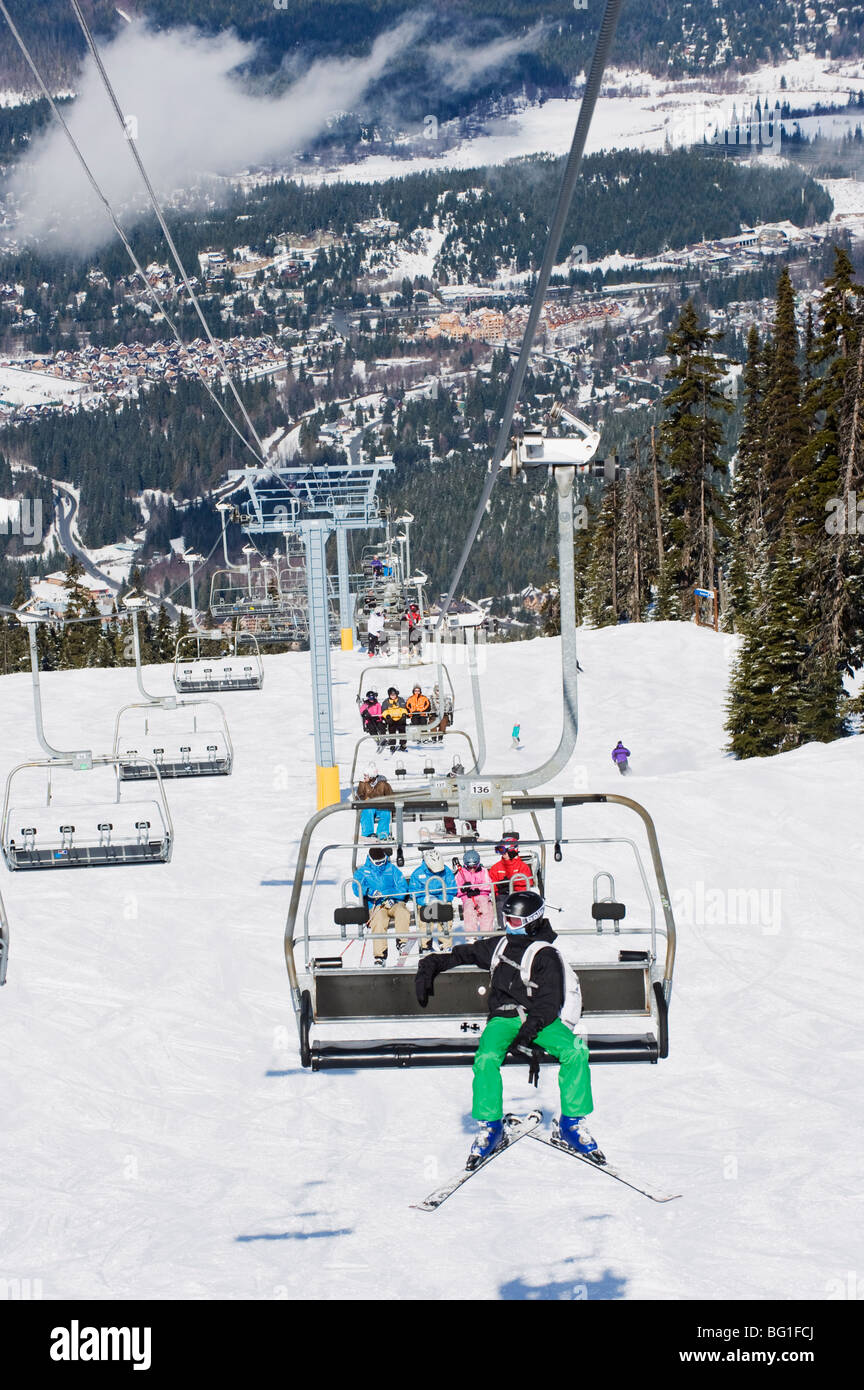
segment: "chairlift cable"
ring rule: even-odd
[[[154,189],[134,140],[128,137],[126,120],[88,25],[77,0],[70,0],[71,4],[100,75],[107,94],[123,131],[131,154],[147,190],[148,196],[172,256],[178,269],[187,292],[200,320],[229,386],[251,434],[257,445],[263,463],[266,451],[230,374],[220,348],[213,335],[190,281],[165,219]]]
[[[492,459],[484,487],[436,625],[440,627],[445,620],[481,524],[504,457],[508,447],[513,416],[523,385],[540,316],[561,240],[595,107],[624,0],[607,0],[572,142],[548,235],[517,363],[512,376]]]
[[[77,142],[35,63],[23,38],[17,29],[3,0],[0,0],[0,9],[55,118],[63,129],[93,190],[108,214],[113,226],[130,258],[147,294],[165,319],[179,345],[186,346],[164,302],[155,287],[150,284],[142,267],[106,196],[89,166]],[[197,374],[216,405],[246,448],[252,452],[259,464],[263,462],[211,387],[202,369],[196,366]]]

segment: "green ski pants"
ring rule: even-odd
[[[500,1120],[503,1116],[503,1090],[501,1067],[505,1056],[523,1021],[517,1016],[513,1018],[493,1017],[489,1019],[479,1040],[473,1067],[473,1118],[480,1121]],[[588,1048],[583,1039],[573,1034],[559,1018],[541,1030],[536,1039],[537,1044],[560,1061],[559,1084],[562,1115],[574,1117],[588,1115],[593,1111]]]

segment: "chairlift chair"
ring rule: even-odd
[[[121,798],[121,761],[112,757],[93,756],[87,763],[72,757],[31,760],[12,769],[6,780],[2,820],[2,852],[9,870],[88,867],[169,862],[173,847],[174,831],[158,767],[151,762],[146,775],[156,781],[155,795],[147,800]],[[116,797],[87,803],[76,797],[73,804],[56,804],[56,783],[63,768],[77,778],[100,767],[115,769]],[[17,789],[29,770],[44,770],[46,777],[46,795],[40,804],[27,794],[19,799]]]
[[[250,572],[245,582],[238,573],[222,570],[215,572],[211,580],[210,611],[217,620],[235,617],[278,613],[283,605],[278,573],[275,567],[262,566],[257,573]]]
[[[668,1011],[675,954],[675,926],[653,823],[646,810],[630,799],[613,795],[532,793],[503,798],[504,815],[522,826],[520,849],[534,861],[561,949],[579,976],[583,999],[583,1031],[593,1063],[656,1062],[668,1055]],[[308,822],[301,840],[285,935],[285,951],[303,1065],[311,1069],[471,1064],[478,1034],[487,1017],[489,974],[469,965],[439,975],[427,1010],[421,1010],[415,998],[412,956],[384,969],[374,967],[365,930],[369,910],[352,895],[350,877],[366,847],[357,843],[356,822],[342,835],[331,817],[355,814],[375,803],[359,802],[325,808]],[[420,819],[464,814],[458,795],[433,790],[424,797],[394,787],[394,797],[380,803],[392,813],[394,856],[407,878],[431,843],[447,858],[453,842],[437,841]],[[627,925],[598,931],[584,883],[584,861],[613,863],[627,881]],[[605,834],[600,806],[635,814],[643,830],[639,840],[627,831]],[[505,822],[499,815],[494,831],[481,819],[476,846],[487,863]],[[408,940],[426,940],[430,925],[415,913]],[[320,826],[324,842],[313,856],[312,843]],[[559,918],[550,905],[556,901],[565,908]],[[457,941],[465,924],[453,923]]]
[[[417,792],[427,789],[451,775],[454,759],[458,759],[464,771],[473,772],[477,766],[477,754],[471,737],[466,731],[450,728],[447,734],[447,743],[439,745],[428,739],[419,742],[419,747],[397,758],[391,768],[387,762],[380,763],[380,768],[393,786]],[[376,753],[376,744],[381,741],[375,734],[364,734],[355,743],[348,786],[349,791],[357,785],[361,769],[378,757],[389,758],[389,751]],[[461,756],[453,752],[454,745],[463,749]],[[404,774],[398,771],[401,764]]]
[[[178,693],[216,693],[237,690],[260,690],[263,684],[263,669],[258,645],[253,634],[235,628],[232,642],[220,632],[208,632],[199,626],[195,593],[195,569],[203,563],[201,556],[190,551],[183,554],[189,569],[190,603],[194,631],[179,639],[175,651],[173,676],[175,689]],[[213,655],[202,650],[202,643],[232,648]],[[239,649],[241,641],[245,641],[252,650],[241,653]]]
[[[409,726],[409,737],[420,741],[430,736],[431,726],[440,722],[445,713],[452,722],[455,710],[455,698],[452,680],[446,665],[442,663],[427,662],[403,667],[388,665],[367,666],[362,669],[358,684],[357,701],[361,702],[367,689],[375,687],[384,700],[388,686],[395,686],[406,699],[414,685],[418,684],[430,700],[432,706],[427,725]]]
[[[166,702],[134,702],[123,706],[116,717],[114,735],[114,755],[118,759],[120,779],[124,781],[152,779],[154,766],[163,779],[230,775],[233,768],[233,746],[223,709],[215,701],[201,700],[171,704]],[[187,726],[182,731],[159,728],[159,715],[172,709],[193,711],[191,729]],[[142,712],[143,718],[135,720],[135,728],[130,728],[129,713]],[[199,712],[207,710],[209,717],[199,726]]]
[[[48,757],[29,760],[12,769],[7,776],[0,825],[0,844],[9,871],[167,862],[171,857],[174,836],[173,825],[158,768],[151,764],[155,792],[149,799],[123,798],[119,759],[112,755],[95,755],[89,750],[64,751],[53,747],[44,734],[35,619],[30,615],[20,618],[28,630],[33,684],[34,711],[37,737]],[[114,797],[83,801],[76,793],[87,777],[101,768],[113,770]],[[69,803],[56,789],[68,777],[75,781],[76,796]],[[45,796],[35,799],[26,783],[40,780],[45,773]]]
[[[147,691],[143,683],[138,615],[147,602],[135,596],[124,598],[124,605],[131,616],[137,681],[143,700],[125,705],[118,712],[115,722],[113,752],[119,763],[119,778],[124,781],[152,779],[154,764],[163,779],[231,774],[233,766],[233,747],[224,712],[217,702],[206,699],[178,700],[176,694],[156,696]]]
[[[257,691],[263,687],[263,667],[258,643],[254,635],[248,632],[236,631],[232,643],[221,635],[196,632],[179,639],[176,646],[173,676],[175,688],[178,693],[216,693],[234,691]],[[203,650],[203,644],[209,643],[231,648],[222,654],[210,655]],[[241,643],[246,643],[247,651],[241,651]]]

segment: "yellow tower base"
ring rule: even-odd
[[[353,630],[350,628],[341,628],[341,650],[346,651],[353,651]]]
[[[340,803],[339,771],[337,767],[324,767],[316,765],[317,810],[321,810],[327,806]]]

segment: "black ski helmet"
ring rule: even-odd
[[[377,845],[370,848],[368,852],[368,858],[375,864],[383,864],[390,858],[392,851],[387,845]]]
[[[532,889],[508,894],[503,904],[502,911],[502,919],[506,930],[518,932],[523,931],[529,936],[535,936],[545,915],[545,902],[541,895]]]
[[[377,701],[377,692],[373,690],[366,691],[365,697],[366,701],[373,702]]]

